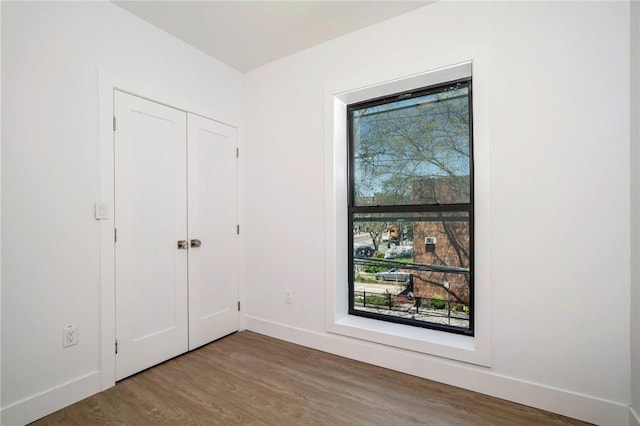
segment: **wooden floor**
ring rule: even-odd
[[[587,425],[582,422],[531,408],[306,348],[250,332],[237,333],[119,382],[115,387],[84,400],[33,423],[38,426],[51,425],[210,425],[432,425],[492,425]]]

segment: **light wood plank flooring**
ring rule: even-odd
[[[115,387],[86,399],[33,423],[38,426],[51,425],[216,425],[435,425],[439,426],[456,425],[587,425],[582,422],[517,404],[321,352],[250,332],[244,331],[232,335],[119,382]]]

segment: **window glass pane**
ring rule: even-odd
[[[470,330],[470,238],[469,211],[454,212],[408,213],[353,213],[353,223],[353,311],[405,319],[418,322],[450,326]]]
[[[372,106],[351,110],[351,137],[353,154],[354,206],[470,203],[470,146],[469,87],[463,83],[446,88],[439,92]]]

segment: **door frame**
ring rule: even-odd
[[[120,91],[185,112],[190,112],[236,128],[238,148],[242,149],[242,132],[238,125],[230,116],[174,94],[164,86],[160,88],[147,80],[124,75],[110,70],[97,69],[98,91],[98,129],[97,146],[98,186],[96,205],[100,203],[107,206],[108,218],[99,220],[99,266],[100,328],[99,347],[100,390],[103,391],[115,385],[115,320],[115,261],[114,216],[115,191],[114,184],[115,175],[114,168],[114,134],[113,127],[114,105],[114,90]],[[242,200],[243,186],[242,161],[238,158],[238,222],[242,221]],[[244,268],[240,259],[238,265],[238,300],[244,305],[244,288],[241,284]],[[244,315],[239,312],[239,330],[244,330],[245,326]],[[243,235],[239,234],[238,259],[244,245]]]

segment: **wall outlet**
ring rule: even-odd
[[[63,347],[67,347],[75,345],[78,343],[78,335],[79,325],[69,325],[63,329]]]
[[[285,292],[285,303],[293,303],[293,293],[291,289],[286,289]]]

